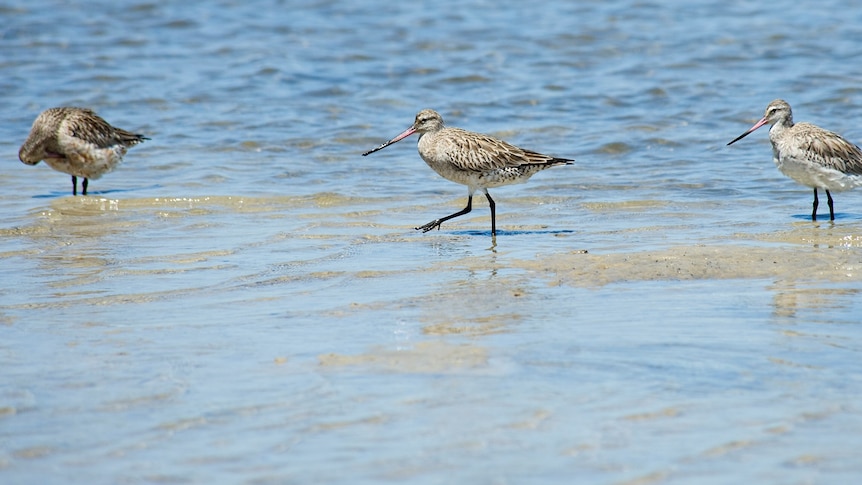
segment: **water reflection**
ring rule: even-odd
[[[845,314],[857,305],[859,295],[862,290],[855,288],[843,288],[824,283],[813,282],[809,277],[789,280],[778,280],[767,288],[774,293],[773,305],[775,317],[781,322],[799,322],[812,323],[823,320],[837,323],[834,318],[835,313]],[[845,323],[858,323],[847,320]]]

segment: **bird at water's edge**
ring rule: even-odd
[[[140,134],[136,134],[112,126],[90,109],[71,107],[59,107],[45,110],[36,119],[27,138],[19,150],[19,160],[28,165],[34,165],[44,160],[52,169],[72,175],[73,195],[77,195],[77,177],[82,177],[82,195],[87,195],[88,179],[95,179],[112,170],[120,163],[128,148],[150,139]]]
[[[773,161],[781,172],[801,184],[813,188],[814,196],[812,215],[812,220],[816,220],[816,214],[819,203],[818,196],[818,188],[826,191],[831,220],[835,220],[833,201],[830,191],[841,192],[862,185],[862,150],[839,135],[809,123],[794,123],[790,105],[784,100],[776,99],[767,106],[764,116],[748,130],[727,144],[731,145],[766,124],[771,124],[769,135],[773,150]]]
[[[558,165],[570,165],[574,160],[549,156],[520,148],[493,137],[457,128],[444,127],[443,120],[439,113],[430,109],[424,109],[418,113],[412,126],[391,140],[363,154],[365,156],[382,149],[415,133],[419,133],[418,150],[421,158],[443,178],[468,186],[468,205],[462,210],[415,228],[424,232],[440,227],[443,222],[471,212],[473,194],[480,189],[488,200],[491,213],[492,236],[496,236],[495,203],[488,192],[488,188],[526,182],[536,172]]]

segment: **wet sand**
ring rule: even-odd
[[[563,253],[534,261],[514,261],[517,267],[536,272],[556,284],[590,287],[622,282],[641,281],[656,281],[754,279],[843,282],[862,280],[862,252],[859,248],[860,236],[835,231],[830,234],[812,236],[808,229],[779,235],[769,235],[736,244],[719,243],[714,245],[680,246],[662,250],[604,254]],[[781,242],[792,244],[790,248]]]

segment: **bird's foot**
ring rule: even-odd
[[[423,233],[428,232],[436,228],[439,230],[442,223],[441,219],[438,219],[421,226],[413,228],[416,230],[421,230]]]

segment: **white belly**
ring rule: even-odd
[[[774,156],[774,162],[780,171],[797,182],[808,187],[828,190],[832,192],[839,192],[849,190],[855,187],[862,186],[862,176],[846,174],[834,169],[793,157],[781,156]]]

